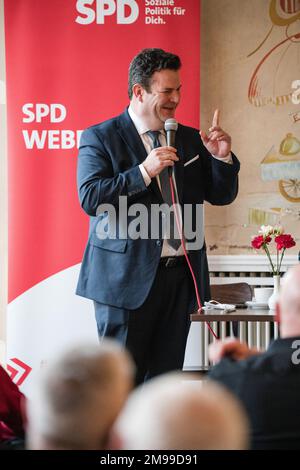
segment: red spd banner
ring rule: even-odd
[[[81,132],[85,128],[121,113],[128,103],[127,88],[127,74],[130,61],[143,47],[159,47],[179,55],[182,60],[182,100],[177,115],[178,121],[195,127],[199,126],[200,66],[200,0],[5,0],[5,15],[8,131],[9,204],[9,298],[8,339],[9,357],[18,358],[31,367],[38,365],[48,357],[55,344],[67,342],[68,335],[76,340],[76,330],[82,337],[82,332],[96,329],[92,317],[89,321],[82,310],[91,308],[86,301],[75,296],[76,279],[87,236],[88,220],[79,206],[76,185],[76,158]]]

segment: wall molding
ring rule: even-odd
[[[218,272],[222,271],[226,272],[230,271],[235,272],[270,272],[269,262],[266,255],[208,255],[208,259],[209,269],[210,272]],[[284,272],[289,268],[299,263],[297,254],[291,255],[285,254],[283,260],[282,264],[281,271]],[[272,260],[276,261],[276,257],[272,256]]]

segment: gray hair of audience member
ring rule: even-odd
[[[40,373],[27,404],[27,417],[28,421],[27,436],[27,447],[31,449],[102,449],[107,448],[111,428],[133,385],[134,367],[131,358],[117,343],[109,340],[104,340],[99,344],[82,343],[70,349],[54,360],[49,362]]]
[[[179,450],[205,449],[210,450],[245,449],[248,445],[248,422],[245,414],[239,402],[227,391],[217,384],[199,381],[199,377],[193,374],[170,373],[155,379],[138,388],[132,393],[115,424],[115,428],[120,437],[123,449],[134,450]]]
[[[276,306],[276,312],[277,318],[280,323],[280,333],[281,337],[291,337],[300,335],[300,265],[296,265],[288,270],[282,279],[279,300]]]

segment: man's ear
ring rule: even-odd
[[[145,92],[144,88],[139,84],[135,84],[132,89],[133,95],[138,101],[142,102],[143,100],[143,96]]]

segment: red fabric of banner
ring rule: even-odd
[[[8,133],[9,185],[9,302],[42,280],[81,261],[87,234],[88,219],[79,206],[76,185],[76,168],[77,144],[82,129],[121,113],[128,103],[127,90],[127,77],[129,62],[144,47],[159,47],[180,55],[183,64],[182,73],[182,101],[176,117],[180,122],[197,127],[199,123],[200,41],[200,0],[170,0],[165,2],[124,0],[110,0],[105,2],[73,0],[5,0],[5,13]]]

